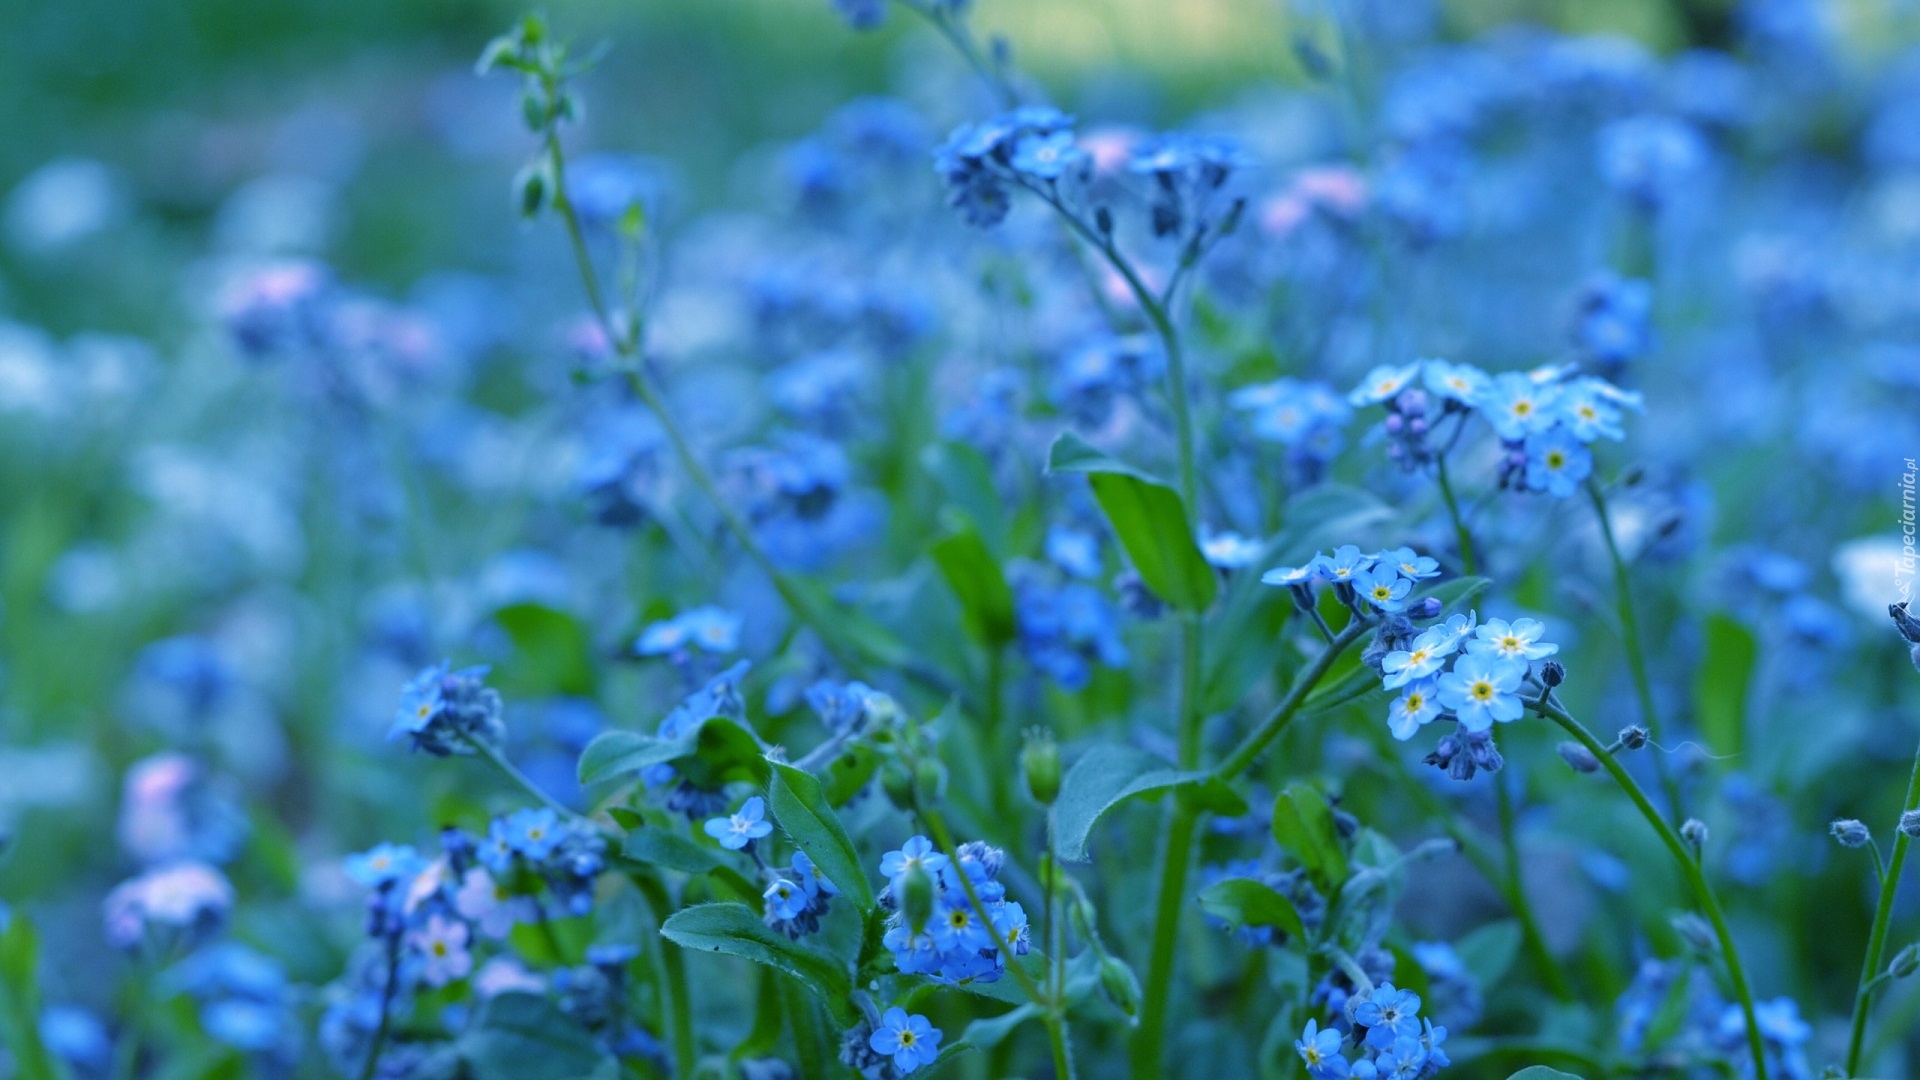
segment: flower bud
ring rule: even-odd
[[[1557,687],[1564,682],[1566,675],[1566,670],[1563,664],[1557,661],[1549,660],[1542,664],[1539,671],[1539,677],[1542,684],[1549,688]]]
[[[1719,953],[1719,942],[1712,928],[1705,919],[1692,912],[1676,914],[1671,920],[1671,925],[1688,947],[1699,953],[1710,956]]]
[[[1618,734],[1618,739],[1623,749],[1630,750],[1637,750],[1645,747],[1650,739],[1650,734],[1647,728],[1637,725],[1622,728]]]
[[[1102,955],[1099,972],[1102,987],[1109,998],[1127,1017],[1130,1025],[1136,1024],[1141,998],[1141,987],[1135,974],[1125,962],[1111,955]]]
[[[1598,760],[1583,744],[1571,741],[1564,741],[1559,743],[1556,749],[1559,754],[1574,771],[1581,773],[1593,773],[1600,768]]]
[[[1920,944],[1910,944],[1894,955],[1887,970],[1895,979],[1903,979],[1913,975],[1916,970],[1920,970]]]
[[[897,764],[889,764],[881,770],[881,786],[889,801],[897,808],[903,810],[911,810],[915,804],[914,798],[913,777],[904,767]]]
[[[932,877],[917,861],[904,875],[902,909],[906,924],[914,935],[922,934],[932,914],[935,887]]]
[[[1043,806],[1051,806],[1057,798],[1061,787],[1061,763],[1058,749],[1050,734],[1043,729],[1035,728],[1028,732],[1021,754],[1021,764],[1029,793],[1036,802]]]
[[[1871,832],[1864,823],[1856,819],[1837,819],[1830,824],[1830,834],[1842,846],[1848,848],[1861,848],[1871,841]]]
[[[534,217],[544,209],[547,203],[551,188],[545,161],[528,164],[515,178],[515,201],[518,211],[525,217]]]
[[[1909,810],[1902,814],[1898,824],[1898,831],[1909,838],[1920,838],[1920,810]]]
[[[1908,642],[1920,645],[1920,619],[1910,613],[1908,602],[1889,605],[1889,614],[1895,623],[1897,629]]]
[[[945,774],[942,766],[938,761],[931,759],[921,759],[916,766],[915,779],[916,797],[928,800],[937,799],[944,788]]]
[[[1405,612],[1407,618],[1415,620],[1428,620],[1439,617],[1444,607],[1439,598],[1429,596],[1421,599],[1408,607]]]
[[[1688,818],[1682,825],[1679,830],[1681,837],[1698,851],[1706,845],[1710,835],[1708,827],[1704,822],[1696,818]]]

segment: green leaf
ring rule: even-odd
[[[784,831],[815,863],[820,873],[863,913],[874,906],[874,895],[855,846],[825,796],[820,783],[813,775],[788,764],[772,762],[769,792],[773,813]]]
[[[1227,922],[1233,930],[1245,926],[1270,927],[1279,929],[1296,940],[1307,940],[1305,927],[1293,903],[1285,896],[1261,881],[1249,878],[1232,878],[1217,883],[1201,891],[1198,898],[1204,911]]]
[[[61,1062],[47,1050],[41,1038],[39,1024],[41,1008],[38,976],[39,944],[34,928],[25,916],[16,912],[0,934],[0,1043],[11,1051],[19,1080],[65,1080],[67,1073]]]
[[[1509,918],[1485,924],[1468,933],[1454,944],[1464,965],[1480,985],[1491,987],[1499,984],[1511,967],[1519,952],[1522,942],[1522,932],[1518,922]]]
[[[466,1068],[459,1074],[474,1080],[612,1080],[620,1075],[618,1062],[604,1051],[589,1033],[544,996],[510,991],[487,1000],[466,1032],[452,1045],[451,1052]]]
[[[831,1011],[841,1026],[850,1026],[855,1019],[850,1000],[851,980],[845,967],[835,959],[803,945],[764,925],[758,912],[741,903],[724,902],[699,905],[679,911],[666,920],[660,931],[667,939],[692,951],[731,955],[774,968],[802,982]]]
[[[1703,740],[1718,754],[1737,755],[1743,750],[1748,694],[1759,648],[1753,634],[1743,625],[1725,614],[1714,613],[1706,620],[1704,656],[1695,676],[1694,691],[1695,710]]]
[[[1512,1075],[1507,1080],[1585,1080],[1581,1077],[1544,1066],[1532,1066]]]
[[[829,804],[836,807],[844,805],[866,787],[880,764],[879,755],[868,745],[857,743],[843,750],[825,767],[823,781],[825,795]]]
[[[1226,785],[1203,772],[1185,772],[1171,767],[1162,758],[1126,747],[1101,745],[1085,752],[1067,773],[1050,816],[1050,828],[1060,858],[1073,861],[1086,861],[1088,837],[1098,820],[1117,805],[1133,797],[1191,785],[1210,808],[1230,816],[1245,812],[1245,803]]]
[[[1171,487],[1130,466],[1097,451],[1071,432],[1060,435],[1050,450],[1048,472],[1086,472],[1096,498],[1146,586],[1167,603],[1187,611],[1202,611],[1211,604],[1218,590],[1218,574],[1201,554],[1179,495]]]
[[[948,504],[962,511],[978,530],[982,539],[997,559],[1005,557],[1007,550],[1006,506],[993,477],[992,466],[978,450],[957,441],[929,445],[922,453],[921,463],[937,478]]]
[[[1322,792],[1310,785],[1300,781],[1289,785],[1276,799],[1271,830],[1280,847],[1296,858],[1323,891],[1339,885],[1349,877],[1348,861],[1339,841],[1330,806]]]
[[[931,546],[929,553],[960,603],[968,633],[978,641],[991,647],[1011,641],[1015,635],[1013,596],[1001,566],[976,528],[953,513],[948,532]]]
[[[961,1033],[961,1040],[974,1047],[987,1050],[1003,1041],[1025,1022],[1042,1016],[1042,1010],[1030,1001],[998,1016],[971,1021]]]
[[[545,696],[555,694],[590,696],[595,693],[596,681],[589,638],[582,624],[570,614],[541,605],[526,603],[503,607],[494,613],[494,620],[514,643],[513,655],[499,666],[495,681],[503,690],[517,696]]]
[[[656,764],[672,763],[687,778],[702,787],[715,788],[730,780],[739,779],[765,784],[767,773],[765,758],[757,738],[736,723],[721,716],[705,719],[677,738],[665,739],[630,731],[607,731],[590,742],[581,755],[578,768],[582,785],[598,783],[634,773]]]
[[[643,827],[628,832],[623,847],[625,856],[640,863],[691,874],[705,874],[730,864],[721,851],[660,827]]]
[[[1435,597],[1442,601],[1444,615],[1449,615],[1467,610],[1474,601],[1491,587],[1491,579],[1477,576],[1455,578],[1438,584],[1424,591],[1423,595]]]

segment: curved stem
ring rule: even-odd
[[[1166,832],[1167,840],[1162,859],[1147,977],[1144,984],[1139,1026],[1130,1050],[1132,1075],[1139,1080],[1163,1075],[1163,1053],[1169,998],[1186,882],[1199,815],[1198,810],[1176,795]]]
[[[1455,529],[1463,570],[1466,575],[1472,576],[1478,573],[1472,538],[1466,524],[1450,482],[1445,454],[1443,453],[1436,457],[1438,487]]]
[[[1236,777],[1256,762],[1271,742],[1281,734],[1301,708],[1309,694],[1345,650],[1371,629],[1371,622],[1356,618],[1336,635],[1296,680],[1283,699],[1252,733],[1246,737],[1227,758],[1212,770],[1212,776],[1223,780]]]
[[[1529,707],[1556,722],[1595,756],[1658,834],[1680,868],[1714,930],[1745,1020],[1746,1035],[1757,1080],[1767,1080],[1764,1042],[1755,1013],[1753,998],[1738,952],[1719,903],[1701,864],[1672,826],[1660,814],[1642,789],[1606,746],[1566,710],[1551,700],[1529,701]]]
[[[684,958],[679,945],[662,936],[658,938],[661,974],[665,985],[664,1008],[668,1015],[666,1024],[674,1063],[674,1077],[693,1077],[698,1063],[698,1047],[694,1031],[691,999]],[[656,922],[664,923],[673,909],[666,891],[661,883],[644,874],[635,873],[628,875],[653,913]]]
[[[1504,894],[1521,925],[1524,941],[1550,991],[1560,1001],[1571,1001],[1574,996],[1568,978],[1546,945],[1544,936],[1526,890],[1515,826],[1515,808],[1503,776],[1495,775],[1493,779],[1496,792],[1499,829],[1504,856]]]
[[[1663,737],[1642,640],[1634,608],[1628,570],[1614,534],[1605,500],[1597,483],[1589,478],[1587,488],[1610,559],[1623,640],[1642,717],[1655,743]],[[1672,812],[1677,818],[1685,813],[1678,782],[1671,775],[1664,757],[1656,753],[1654,760],[1655,770]]]
[[[561,818],[572,821],[586,821],[584,817],[558,801],[542,789],[507,759],[501,751],[489,742],[463,734],[462,741],[490,763],[505,776],[540,802],[557,813]]]
[[[1845,1075],[1856,1076],[1865,1033],[1871,996],[1871,983],[1880,973],[1900,876],[1912,837],[1903,832],[1896,831],[1891,857],[1884,871],[1874,919],[1853,1009]],[[1920,750],[1917,750],[1903,806],[1904,813],[1920,810]]]
[[[400,960],[400,935],[391,932],[387,937],[387,962],[386,977],[380,1000],[379,1019],[362,1068],[358,1080],[373,1080],[391,1025],[393,1000],[397,991]]]

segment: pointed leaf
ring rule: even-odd
[[[1187,611],[1202,611],[1211,604],[1218,590],[1218,574],[1200,552],[1180,496],[1171,487],[1094,449],[1071,432],[1058,437],[1050,451],[1049,472],[1086,472],[1096,498],[1138,573],[1149,589],[1166,602]]]
[[[1171,767],[1163,759],[1132,748],[1102,745],[1087,751],[1068,772],[1050,816],[1050,828],[1061,859],[1086,861],[1088,837],[1098,820],[1115,806],[1133,797],[1188,786],[1218,812],[1229,814],[1244,813],[1245,805],[1226,785],[1202,772],[1185,772]]]
[[[803,982],[843,1026],[850,1026],[855,1018],[851,1007],[849,973],[838,960],[807,947],[764,925],[759,914],[744,904],[727,902],[693,906],[673,914],[661,928],[661,935],[691,951],[731,955],[771,967]]]
[[[1303,865],[1323,892],[1345,881],[1349,875],[1348,863],[1337,834],[1330,807],[1324,795],[1309,784],[1294,782],[1276,798],[1273,814],[1272,831],[1277,843]]]
[[[1234,929],[1246,926],[1270,927],[1280,930],[1298,941],[1306,941],[1307,934],[1300,915],[1291,900],[1262,881],[1250,878],[1231,878],[1217,883],[1201,891],[1198,898],[1205,911],[1225,921]]]
[[[956,514],[947,534],[933,544],[928,552],[961,605],[967,631],[978,641],[989,646],[997,646],[1012,640],[1015,634],[1013,596],[1001,566],[976,528]]]
[[[841,891],[843,897],[853,902],[863,914],[874,905],[874,895],[854,845],[825,796],[820,783],[813,775],[788,764],[772,762],[769,791],[773,814],[785,832],[813,861],[822,875]]]

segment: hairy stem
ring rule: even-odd
[[[1521,926],[1524,941],[1533,960],[1554,996],[1561,1001],[1570,1001],[1575,997],[1567,976],[1549,950],[1525,887],[1521,858],[1515,830],[1515,807],[1503,777],[1496,775],[1494,779],[1500,835],[1504,858],[1504,894]]]
[[[1198,810],[1176,795],[1166,831],[1166,844],[1163,852],[1147,978],[1144,983],[1139,1025],[1130,1050],[1132,1074],[1137,1080],[1163,1076],[1163,1053],[1169,999],[1187,876],[1199,817]]]
[[[1455,530],[1464,573],[1469,576],[1477,575],[1478,571],[1471,534],[1466,524],[1450,481],[1445,453],[1436,457],[1436,471],[1437,485],[1448,511]]]
[[[1674,858],[1715,932],[1745,1023],[1747,1040],[1753,1059],[1757,1080],[1767,1080],[1763,1037],[1757,1022],[1753,998],[1736,946],[1719,903],[1701,864],[1672,826],[1662,816],[1639,785],[1615,757],[1583,724],[1552,700],[1530,701],[1529,706],[1557,723],[1595,756],[1650,824]]]
[[[1640,631],[1633,603],[1629,573],[1615,536],[1604,497],[1597,483],[1589,479],[1587,488],[1610,559],[1623,640],[1643,721],[1656,742],[1663,737]],[[1670,811],[1676,818],[1685,814],[1678,782],[1671,774],[1664,757],[1656,753],[1654,760],[1655,770],[1668,801]]]
[[[1911,840],[1907,833],[1896,831],[1890,859],[1884,871],[1874,919],[1854,1004],[1845,1071],[1849,1077],[1857,1074],[1871,1000],[1871,984],[1880,974],[1900,876]],[[1903,812],[1920,811],[1920,751],[1917,751],[1903,806]]]
[[[1371,622],[1356,617],[1328,643],[1296,680],[1286,695],[1252,732],[1248,734],[1229,756],[1211,771],[1214,777],[1225,780],[1238,776],[1253,765],[1272,742],[1282,733],[1304,704],[1308,696],[1343,652],[1371,629]]]
[[[666,1021],[676,1077],[693,1077],[698,1061],[698,1049],[694,1031],[692,1007],[684,957],[679,945],[662,936],[658,938],[660,971],[666,990],[664,1008],[668,1015]],[[656,921],[663,924],[673,909],[665,887],[658,881],[644,873],[633,873],[628,876],[650,908]]]

